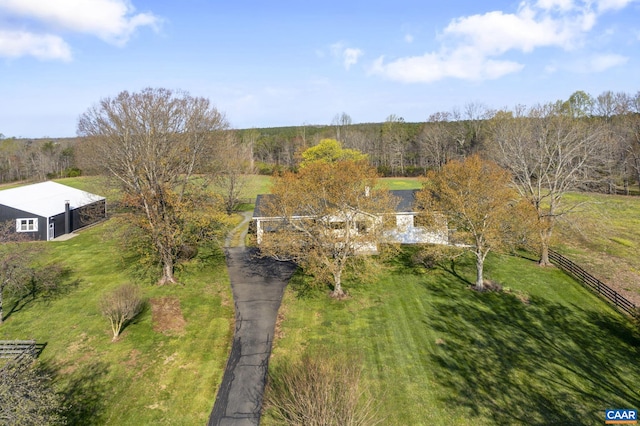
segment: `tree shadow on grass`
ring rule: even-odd
[[[69,425],[91,425],[104,424],[103,416],[105,407],[104,403],[107,391],[104,385],[105,378],[108,373],[108,365],[103,362],[94,362],[85,365],[71,374],[72,378],[64,387],[63,391],[64,401],[64,410],[63,414]]]
[[[81,281],[73,277],[73,273],[72,269],[59,267],[55,265],[43,268],[32,275],[27,285],[23,288],[11,298],[11,307],[2,320],[6,320],[14,314],[19,312],[31,304],[38,300],[48,303],[58,298],[66,295],[78,287]]]
[[[442,269],[450,274],[462,283],[469,285],[470,286],[475,284],[463,276],[458,272],[458,267],[462,262],[462,269],[466,269],[468,262],[466,258],[462,258],[457,260],[457,261],[453,259],[449,261],[444,261],[439,263],[439,265]]]
[[[509,293],[479,293],[469,290],[442,285],[432,287],[434,311],[423,320],[442,336],[443,342],[430,357],[439,367],[435,371],[438,382],[449,390],[442,399],[448,405],[466,407],[471,415],[492,419],[496,424],[559,425],[603,424],[604,410],[611,407],[636,408],[640,406],[640,367],[637,362],[639,354],[639,342],[628,329],[623,328],[615,313],[576,310],[542,298],[531,297],[528,305]]]

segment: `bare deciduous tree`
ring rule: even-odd
[[[214,176],[214,182],[217,190],[222,196],[226,213],[230,215],[234,212],[240,203],[240,198],[246,187],[249,175],[253,173],[252,149],[250,144],[237,140],[234,134],[228,134],[227,138],[221,143],[218,152],[219,157]]]
[[[331,125],[335,126],[336,136],[336,140],[344,144],[348,143],[346,136],[347,136],[347,128],[352,124],[352,120],[350,116],[345,112],[340,113],[342,114],[337,114],[333,119]]]
[[[8,221],[0,224],[0,326],[3,322],[4,318],[4,303],[5,297],[9,294],[16,294],[25,290],[33,273],[31,267],[31,263],[36,253],[40,251],[39,246],[26,244],[27,238],[25,234],[15,233],[14,222]]]
[[[446,112],[440,112],[431,115],[427,121],[418,137],[418,141],[421,155],[424,159],[423,164],[427,168],[439,169],[446,164],[448,160],[455,156],[457,151],[457,145],[451,134],[452,129],[452,125],[450,121],[451,115]]]
[[[404,123],[404,119],[394,114],[390,114],[386,119],[382,127],[382,131],[381,136],[383,145],[389,160],[388,163],[391,173],[395,176],[397,173],[404,174],[405,164],[406,148],[408,144],[407,137],[407,132]]]
[[[545,266],[550,265],[548,251],[556,220],[576,207],[575,205],[564,205],[563,198],[566,193],[584,186],[593,175],[593,169],[598,165],[600,148],[601,134],[600,127],[559,112],[554,106],[549,104],[535,107],[527,111],[522,107],[517,107],[511,116],[499,113],[491,122],[491,132],[493,157],[501,165],[511,171],[514,183],[521,195],[533,205],[538,215],[540,246],[540,265]]]
[[[109,320],[113,336],[112,340],[115,341],[123,328],[141,312],[144,304],[139,288],[130,284],[126,284],[119,287],[112,292],[105,295],[100,302],[100,308],[103,315]]]
[[[38,262],[39,255],[45,251],[45,246],[40,243],[34,242],[25,234],[15,232],[15,222],[8,221],[0,224],[0,325],[10,315],[30,300],[34,300],[39,295],[49,296],[56,293],[60,288],[61,278],[65,271],[59,265],[51,264],[44,266]],[[12,308],[5,314],[5,301],[8,296],[12,297]]]
[[[178,253],[184,242],[184,211],[190,208],[183,204],[187,199],[192,176],[200,167],[204,168],[214,156],[220,131],[227,128],[227,122],[223,114],[210,105],[209,100],[180,92],[175,93],[170,90],[148,88],[138,93],[122,92],[114,98],[105,98],[82,115],[78,125],[78,134],[87,138],[83,143],[85,158],[90,158],[96,168],[117,179],[123,188],[127,201],[141,211],[162,267],[162,274],[159,284],[175,283],[174,266]]]
[[[31,253],[23,246],[18,245],[18,243],[3,243],[0,252],[0,326],[3,322],[4,318],[4,301],[6,296],[10,294],[17,294],[26,291],[32,275],[32,270],[29,266],[31,260]]]

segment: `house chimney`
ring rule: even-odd
[[[71,223],[70,218],[71,220],[70,213],[70,202],[69,200],[65,200],[65,214],[64,218],[65,226],[65,234],[69,234],[71,231]]]

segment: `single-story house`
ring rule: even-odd
[[[391,194],[398,199],[394,214],[395,218],[395,228],[385,231],[385,237],[393,241],[403,244],[417,244],[421,243],[442,244],[448,244],[448,230],[445,222],[438,226],[428,228],[416,225],[416,217],[418,214],[414,207],[415,203],[415,197],[418,190],[390,190]],[[268,216],[265,211],[265,207],[269,201],[273,196],[272,194],[259,194],[256,199],[255,208],[253,214],[253,224],[255,231],[257,244],[260,245],[265,232],[275,232],[277,229],[277,224],[282,218]],[[376,213],[365,213],[369,216],[376,216]],[[307,216],[301,215],[299,217],[301,220]]]
[[[416,222],[418,213],[415,207],[417,190],[390,190],[391,194],[400,200],[395,209],[396,228],[386,232],[387,237],[394,241],[404,244],[419,244],[423,243],[436,244],[449,244],[449,231],[444,217],[441,222],[429,227],[419,226]]]
[[[51,240],[62,235],[67,234],[104,219],[106,215],[106,198],[51,181],[47,181],[0,191],[0,222],[12,221],[15,226],[14,231],[28,235],[35,240]]]

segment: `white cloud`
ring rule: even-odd
[[[548,10],[552,10],[554,9],[564,11],[568,11],[574,8],[574,0],[539,0],[536,4],[537,8]]]
[[[524,6],[515,14],[506,14],[502,12],[490,12],[483,15],[475,15],[454,20],[444,29],[444,34],[458,40],[462,40],[464,44],[473,46],[488,54],[501,54],[510,50],[518,50],[524,52],[530,52],[538,47],[547,46],[557,46],[567,49],[571,48],[575,40],[580,34],[585,26],[592,25],[588,16],[572,20],[554,19],[547,15],[538,13],[528,6]]]
[[[333,56],[341,60],[346,70],[349,70],[351,66],[356,65],[359,59],[364,53],[361,49],[353,48],[346,47],[343,42],[338,42],[330,46],[331,52]]]
[[[53,59],[67,61],[71,60],[71,50],[68,44],[61,38],[57,36],[48,34],[41,35],[22,31],[3,31],[0,31],[0,56],[15,58],[27,55],[35,57],[42,60],[48,60]]]
[[[623,8],[633,0],[543,0],[533,3],[526,1],[521,2],[515,14],[496,11],[457,18],[451,21],[442,31],[440,48],[436,51],[417,56],[396,59],[386,63],[382,57],[375,61],[371,72],[395,80],[405,82],[431,82],[450,77],[468,80],[495,79],[521,70],[525,66],[513,61],[500,58],[508,52],[530,53],[539,48],[552,47],[568,50],[573,50],[583,45],[585,37],[594,27],[600,14],[607,10]]]
[[[409,44],[413,42],[414,40],[414,36],[411,34],[406,34],[404,38],[405,42],[409,43]]]
[[[346,48],[343,53],[344,65],[347,70],[353,65],[355,65],[358,61],[359,57],[363,55],[363,51],[359,49],[351,48]]]
[[[430,53],[420,56],[402,58],[386,64],[383,57],[377,58],[370,72],[374,74],[382,74],[393,80],[409,83],[431,83],[449,77],[467,80],[487,80],[496,79],[508,74],[521,70],[523,66],[516,62],[490,59],[469,49],[461,49],[450,55],[434,53]]]
[[[21,27],[21,37],[37,44],[42,48],[49,46],[53,49],[49,54],[40,53],[39,57],[61,58],[60,53],[55,50],[64,42],[59,34],[54,35],[38,33],[30,29],[29,25],[38,22],[38,27],[45,27],[49,33],[59,33],[72,32],[92,35],[110,43],[120,46],[125,45],[133,34],[138,28],[148,26],[156,30],[161,22],[160,18],[150,13],[135,13],[135,9],[129,0],[57,0],[53,1],[31,0],[0,0],[0,11],[14,20],[19,20]],[[36,55],[29,49],[24,49],[23,55]],[[57,44],[51,41],[51,37],[58,38]],[[39,44],[33,40],[49,40]]]
[[[594,3],[596,3],[598,11],[603,12],[611,10],[618,10],[622,9],[626,7],[630,4],[638,0],[598,0]]]
[[[596,72],[601,72],[614,67],[618,66],[623,65],[628,62],[629,58],[621,55],[615,54],[603,54],[601,55],[597,55],[591,58],[588,62],[588,67],[585,71]]]

